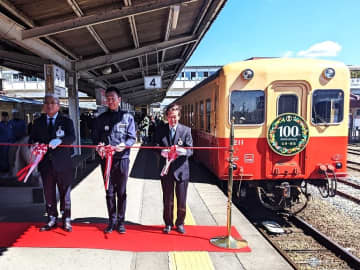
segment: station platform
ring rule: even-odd
[[[120,250],[84,247],[79,240],[79,247],[73,248],[38,247],[19,247],[15,245],[26,235],[26,231],[10,246],[0,247],[0,270],[21,269],[37,270],[46,269],[120,269],[124,270],[145,269],[169,270],[196,269],[242,269],[246,270],[267,269],[279,269],[284,270],[292,268],[271,246],[235,207],[233,207],[232,224],[240,234],[242,238],[247,240],[251,251],[247,252],[197,251],[142,251]],[[157,168],[157,158],[151,150],[131,150],[130,173],[127,188],[127,202],[126,221],[127,233],[124,237],[130,232],[132,226],[159,226],[160,233],[163,225],[162,214],[162,191]],[[227,198],[214,183],[212,176],[201,166],[191,163],[191,181],[188,190],[186,226],[221,226],[226,227],[227,218],[226,214]],[[41,232],[41,237],[48,238],[51,242],[51,234],[59,233],[61,237],[71,238],[72,234],[76,234],[77,224],[93,227],[107,223],[107,214],[105,198],[105,192],[99,165],[72,188],[72,220],[74,228],[72,233],[66,233],[59,228],[55,231]],[[44,205],[32,203],[22,204],[0,205],[0,229],[2,224],[31,223],[45,222]],[[182,235],[172,231],[171,235],[161,234],[166,246],[166,237],[190,237],[188,233]],[[120,242],[123,236],[114,231],[110,236],[103,234],[103,238],[118,237]],[[0,231],[0,240],[7,233],[7,229]],[[149,239],[143,238],[138,245],[140,246]]]

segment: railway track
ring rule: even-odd
[[[360,269],[360,259],[350,253],[343,247],[302,219],[296,216],[280,215],[258,207],[254,209],[254,203],[251,203],[251,209],[240,206],[241,210],[246,216],[272,245],[292,266],[295,270],[310,269]],[[262,221],[265,217],[269,220],[275,220],[285,230],[285,234],[273,234],[266,231],[262,225]]]

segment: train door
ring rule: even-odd
[[[307,117],[307,101],[308,86],[300,82],[277,82],[268,87],[267,110],[267,127],[269,128],[274,119],[280,115],[286,113],[291,113],[299,115],[306,121]],[[288,156],[275,153],[269,146],[267,153],[268,158],[266,160],[267,163],[266,170],[267,177],[273,178],[296,177],[301,177],[305,172],[305,155],[304,151],[294,155]]]

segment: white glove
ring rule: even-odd
[[[121,152],[125,150],[126,148],[126,147],[125,143],[121,143],[117,145],[116,146],[115,148],[117,152]]]
[[[179,157],[180,156],[185,156],[187,154],[187,150],[185,148],[176,146],[176,151]]]
[[[54,139],[52,139],[49,143],[49,147],[52,149],[54,149],[62,143],[62,140],[58,138]]]
[[[168,154],[170,150],[168,149],[163,149],[161,152],[161,156],[165,158],[166,160],[168,158]]]

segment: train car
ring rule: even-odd
[[[43,103],[39,101],[29,99],[21,98],[9,97],[1,95],[0,96],[0,111],[8,112],[11,120],[12,111],[16,109],[19,113],[19,117],[29,123],[33,121],[33,117],[34,113],[36,113],[41,112],[43,105]]]
[[[231,119],[234,119],[235,152],[234,171],[235,189],[240,197],[244,197],[252,187],[263,204],[271,209],[302,209],[307,204],[307,182],[317,186],[323,197],[335,195],[337,178],[346,175],[346,162],[349,108],[349,69],[341,62],[310,59],[268,58],[265,59],[253,59],[223,66],[220,70],[193,88],[175,102],[182,106],[182,116],[180,121],[191,127],[195,146],[229,146]],[[227,180],[229,176],[229,152],[224,150],[197,150],[194,155],[196,160],[200,161],[221,180]]]

